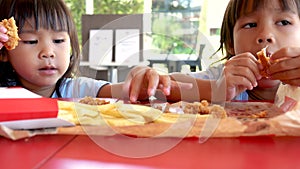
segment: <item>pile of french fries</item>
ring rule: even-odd
[[[58,101],[59,111],[58,118],[66,120],[73,123],[77,125],[98,125],[121,126],[144,125],[148,123],[174,123],[187,120],[195,120],[199,115],[193,114],[183,114],[163,113],[161,110],[146,106],[142,105],[130,104],[125,104],[121,102],[114,103],[102,105],[89,105],[76,102]],[[209,115],[202,115],[200,116],[205,118]]]

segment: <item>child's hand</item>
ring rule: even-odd
[[[224,84],[226,84],[226,98],[227,100],[231,100],[240,93],[246,90],[251,90],[258,85],[257,81],[263,77],[260,74],[259,67],[261,66],[253,54],[249,53],[243,53],[233,57],[226,62],[223,71],[223,75],[221,79],[220,78],[219,83]]]
[[[269,68],[268,73],[271,79],[277,79],[283,82],[284,83],[297,86],[300,86],[300,48],[293,47],[289,47],[287,48],[283,48],[279,50],[272,54],[271,58],[270,56],[271,62],[275,62]]]
[[[149,67],[145,66],[138,66],[130,70],[128,77],[127,75],[127,77],[123,86],[123,90],[132,102],[134,102],[138,100],[144,100],[148,98],[151,96],[155,95],[156,89],[160,89],[163,93],[163,94],[167,96],[170,94],[171,80],[169,76],[167,75],[160,75],[153,69]]]
[[[8,41],[8,37],[5,33],[7,32],[7,29],[4,27],[0,25],[0,48],[1,50],[4,45],[3,43]]]

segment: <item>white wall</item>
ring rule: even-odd
[[[221,27],[221,25],[223,18],[224,13],[226,9],[227,5],[229,1],[230,0],[206,0],[208,1],[207,8],[207,26],[210,28],[217,28]]]
[[[213,28],[221,28],[221,25],[223,20],[223,16],[227,6],[229,0],[203,0],[202,2],[202,6],[200,22],[200,31],[208,38],[210,42],[213,47],[214,52],[215,51],[217,50],[219,46],[220,36],[210,36],[210,29]],[[218,55],[219,58],[222,57],[220,53]],[[202,22],[202,26],[201,24]]]

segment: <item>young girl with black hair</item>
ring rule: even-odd
[[[0,0],[0,20],[7,19],[14,17],[17,26],[20,39],[18,46],[12,50],[7,50],[3,45],[8,39],[6,27],[0,26],[0,87],[20,86],[44,97],[61,98],[81,98],[85,96],[98,97],[105,97],[128,98],[134,102],[139,99],[145,99],[154,94],[158,86],[168,96],[170,88],[170,80],[168,76],[161,76],[151,68],[143,66],[139,66],[132,69],[124,83],[116,84],[111,84],[106,81],[92,79],[84,77],[76,77],[76,71],[78,67],[81,53],[74,23],[69,10],[63,0]]]

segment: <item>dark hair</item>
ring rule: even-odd
[[[60,86],[66,78],[73,77],[76,73],[80,58],[80,49],[75,25],[72,17],[68,8],[64,2],[64,0],[0,0],[0,20],[7,19],[13,16],[16,21],[18,28],[19,33],[22,33],[22,29],[24,25],[26,20],[33,18],[35,22],[35,29],[38,30],[41,28],[49,29],[57,31],[67,31],[70,37],[71,49],[70,60],[70,64],[67,70],[63,76],[56,84],[55,90],[59,97],[61,97],[59,90]],[[17,78],[17,76],[9,62],[3,60],[7,52],[5,48],[0,49],[0,86],[10,86],[21,85]]]
[[[232,57],[234,54],[232,51],[234,42],[233,33],[234,27],[237,21],[240,17],[248,14],[252,12],[257,10],[259,7],[267,5],[269,3],[273,3],[273,1],[271,0],[230,0],[227,7],[224,15],[222,24],[221,28],[220,45],[218,50],[216,51],[221,51],[222,53],[226,52],[225,56],[222,60],[228,59]],[[299,4],[300,4],[299,0],[278,0],[279,4],[280,5],[282,10],[285,11],[289,10],[294,11],[300,14],[300,8]]]

